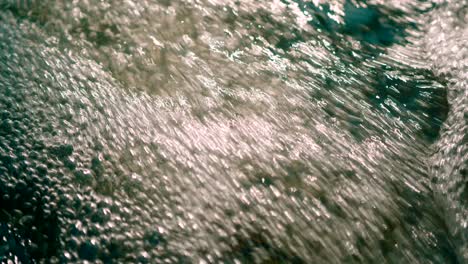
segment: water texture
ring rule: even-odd
[[[468,263],[467,92],[468,57],[467,6],[465,1],[363,1],[339,0],[333,1],[127,0],[100,1],[32,0],[0,0],[0,260],[24,263],[137,263]]]

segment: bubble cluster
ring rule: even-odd
[[[468,176],[467,172],[468,156],[468,126],[467,122],[468,110],[468,31],[467,25],[468,19],[467,10],[468,6],[462,0],[443,7],[440,12],[435,14],[432,20],[428,25],[427,44],[429,52],[428,58],[433,64],[435,73],[448,79],[447,85],[450,108],[448,118],[445,123],[439,140],[435,145],[435,153],[432,158],[431,170],[437,199],[444,209],[446,221],[456,245],[460,262],[468,262],[468,205],[467,201],[468,193]]]
[[[452,139],[448,131],[437,144],[449,140],[463,150],[463,111],[465,96],[454,97],[446,89],[450,82],[441,72],[449,66],[440,66],[434,75],[432,66],[438,63],[437,57],[427,58],[431,29],[426,29],[427,14],[438,14],[433,4],[416,1],[370,1],[359,5],[351,1],[273,1],[269,2],[245,1],[71,1],[49,0],[45,1],[5,2],[0,8],[0,260],[110,263],[182,263],[186,262],[231,263],[341,263],[373,263],[379,261],[394,263],[455,263],[460,251],[453,241],[466,241],[462,229],[446,230],[447,219],[434,199],[433,176],[428,170],[432,144],[437,140],[443,121],[458,131]],[[451,160],[451,155],[436,154],[436,164]],[[457,153],[456,166],[464,161],[464,156]],[[449,196],[450,201],[462,201],[463,197]],[[465,204],[456,207],[466,213]],[[458,216],[456,224],[465,220]]]

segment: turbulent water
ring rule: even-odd
[[[113,262],[193,263],[468,263],[467,89],[468,81],[468,6],[465,1],[372,0],[356,2],[349,0],[322,1],[288,0],[279,1],[229,0],[82,0],[0,0],[0,261],[26,263]]]

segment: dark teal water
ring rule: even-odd
[[[465,1],[284,1],[154,1],[120,1],[0,0],[0,261],[24,263],[63,263],[88,261],[94,263],[462,263],[468,261],[467,158],[467,7]]]

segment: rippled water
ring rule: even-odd
[[[85,1],[49,0],[1,0],[0,7],[0,261],[30,262],[62,262],[237,263],[461,263],[468,262],[467,94],[468,68],[468,7],[465,1],[376,0],[356,3],[350,0],[322,1],[141,0]]]

